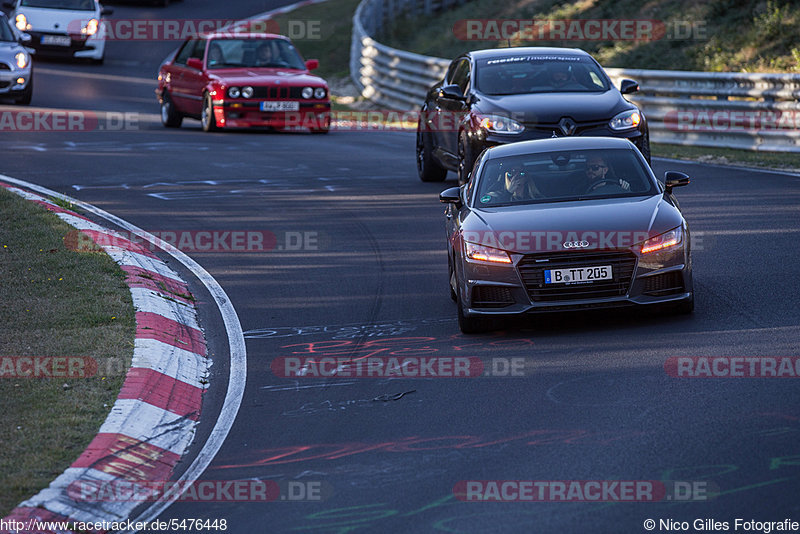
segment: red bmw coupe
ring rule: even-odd
[[[259,33],[225,33],[219,32],[189,39],[160,67],[156,92],[161,108],[161,119],[165,127],[180,128],[184,116],[200,119],[204,132],[224,128],[266,127],[278,129],[306,128],[315,133],[328,133],[330,125],[330,101],[328,88],[325,80],[308,72],[318,67],[318,60],[304,61],[289,39],[279,35]]]

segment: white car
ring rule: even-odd
[[[0,12],[0,99],[13,99],[17,104],[28,105],[31,101],[33,85],[32,76],[32,64],[31,57],[24,45],[30,43],[31,37],[22,32],[16,32],[5,15]]]
[[[105,50],[105,26],[102,22],[102,17],[112,14],[112,10],[103,8],[97,0],[16,0],[4,2],[3,6],[11,10],[9,17],[19,31],[28,33],[32,38],[26,46],[33,49],[36,55],[72,58],[85,58],[97,63],[103,63]]]

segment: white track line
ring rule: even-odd
[[[241,405],[246,379],[246,347],[239,319],[229,297],[215,279],[201,266],[187,255],[170,244],[126,221],[90,204],[35,184],[0,174],[0,180],[33,190],[47,196],[71,202],[76,206],[116,225],[164,250],[188,269],[201,281],[211,295],[221,314],[229,341],[230,363],[229,380],[225,398],[218,418],[205,444],[192,463],[178,480],[189,483],[195,482],[210,464],[221,447],[231,428]],[[163,501],[156,502],[137,517],[134,522],[149,521],[156,517],[172,504],[180,496],[176,494]]]

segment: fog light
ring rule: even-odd
[[[20,78],[17,79],[16,82],[18,85],[23,85],[25,82],[25,78],[20,77]]]

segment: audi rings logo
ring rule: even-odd
[[[585,240],[580,241],[569,241],[563,243],[563,247],[567,249],[578,248],[586,248],[590,246],[589,242]]]

